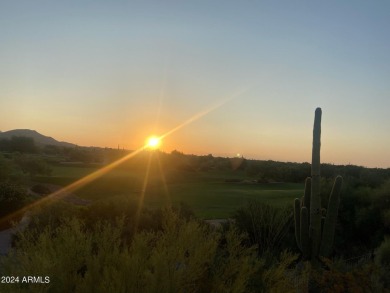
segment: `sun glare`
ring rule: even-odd
[[[147,139],[147,144],[146,144],[148,148],[155,149],[157,149],[159,146],[161,142],[161,139],[155,136],[152,136]]]

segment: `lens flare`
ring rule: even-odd
[[[155,136],[152,136],[147,139],[146,147],[147,146],[149,148],[153,149],[157,149],[160,145],[161,144],[161,140],[160,138]]]
[[[247,87],[242,90],[234,94],[230,97],[202,111],[197,113],[188,119],[167,132],[159,137],[153,136],[149,138],[144,146],[107,165],[88,175],[52,193],[45,197],[25,206],[18,210],[1,218],[0,219],[0,225],[7,222],[14,217],[22,217],[25,213],[33,208],[46,203],[56,201],[64,197],[68,194],[75,191],[88,184],[94,181],[98,178],[112,170],[116,167],[137,155],[147,148],[155,149],[159,147],[162,139],[176,132],[182,128],[200,119],[204,116],[214,111],[222,106],[229,101],[241,96],[252,87]],[[149,176],[149,171],[148,169],[145,179],[143,193],[140,200],[142,202],[138,209],[141,209],[144,195],[144,190],[146,187]],[[137,222],[139,219],[139,213],[138,211]]]

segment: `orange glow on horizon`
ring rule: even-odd
[[[0,224],[4,223],[16,216],[21,216],[32,208],[40,205],[44,203],[60,199],[66,196],[68,192],[73,192],[82,187],[90,183],[126,161],[132,158],[147,148],[157,148],[159,145],[162,139],[176,132],[187,125],[192,123],[213,111],[219,108],[227,102],[243,94],[248,89],[246,89],[202,111],[195,114],[191,117],[165,133],[159,137],[154,136],[150,137],[144,146],[132,152],[104,167],[66,186],[59,190],[52,193],[47,196],[32,203],[2,218],[0,218]],[[149,176],[149,169],[145,176],[144,189],[146,189],[147,183]],[[142,208],[143,194],[140,199],[139,208]],[[168,190],[165,191],[169,194]]]

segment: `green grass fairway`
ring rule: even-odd
[[[136,200],[143,198],[144,205],[151,208],[183,202],[191,207],[198,217],[206,219],[230,217],[234,212],[248,200],[253,199],[277,206],[293,205],[294,198],[302,196],[304,185],[293,183],[273,183],[269,184],[237,183],[224,182],[228,179],[244,179],[246,174],[235,171],[223,171],[191,172],[171,170],[162,173],[158,167],[149,171],[148,180],[145,180],[146,170],[115,169],[87,185],[75,191],[77,196],[91,200],[97,200],[107,198],[111,196],[126,196]],[[96,168],[87,168],[68,166],[56,166],[51,177],[41,177],[37,179],[41,182],[45,182],[64,186],[97,170]]]
[[[169,193],[160,195],[156,194],[152,196],[145,195],[145,202],[152,206],[159,206],[170,202],[178,202],[182,201],[192,207],[198,217],[207,219],[216,218],[226,218],[231,216],[237,208],[245,204],[248,200],[253,199],[270,204],[278,206],[284,206],[288,204],[293,205],[293,199],[299,196],[302,191],[303,185],[297,184],[279,184],[272,186],[265,184],[253,184],[249,185],[234,183],[217,182],[197,183],[193,183],[176,185],[169,188]]]

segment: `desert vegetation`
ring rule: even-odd
[[[249,160],[244,158],[228,158],[188,155],[175,151],[168,154],[158,151],[146,151],[116,167],[90,183],[73,190],[64,196],[36,203],[51,196],[53,189],[70,184],[124,156],[130,152],[125,150],[50,146],[40,146],[28,139],[11,139],[7,142],[2,141],[2,151],[0,159],[0,210],[3,230],[11,227],[11,221],[18,222],[21,218],[9,216],[23,207],[30,206],[22,216],[28,215],[28,226],[14,235],[12,248],[0,258],[0,270],[2,276],[41,276],[41,282],[1,284],[1,292],[345,292],[388,292],[390,288],[389,279],[390,257],[389,243],[390,225],[390,170],[321,164],[319,159],[319,135],[314,127],[314,135],[318,140],[314,145],[312,164]],[[220,226],[209,225],[204,219],[225,219]]]

